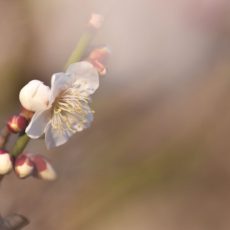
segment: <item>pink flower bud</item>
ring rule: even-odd
[[[15,170],[16,174],[20,177],[18,178],[25,178],[31,175],[34,169],[34,166],[30,158],[27,154],[23,154],[23,155],[18,156],[15,162]]]
[[[34,155],[36,156],[31,156],[31,159],[34,164],[36,171],[38,179],[39,178],[44,180],[48,180],[50,181],[55,180],[57,176],[55,171],[52,166],[47,159],[40,155]]]
[[[0,150],[0,175],[4,175],[10,172],[13,166],[12,164],[12,160],[10,154],[4,150]]]
[[[109,54],[110,54],[110,50],[106,47],[101,47],[103,48],[98,48],[93,50],[90,54],[88,58],[88,60],[97,70],[100,75],[105,75],[107,71],[105,66],[104,64],[108,58]]]
[[[8,120],[7,125],[10,131],[14,133],[18,133],[24,131],[28,123],[28,122],[25,117],[24,117],[20,115],[15,115],[13,116]]]

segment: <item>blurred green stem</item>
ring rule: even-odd
[[[71,64],[75,62],[77,62],[81,60],[86,50],[92,39],[94,34],[93,31],[87,30],[81,37],[73,52],[69,58],[65,66],[65,69]]]
[[[27,145],[30,140],[30,138],[25,134],[21,136],[17,139],[17,140],[11,152],[9,153],[13,156],[16,157],[21,154]]]

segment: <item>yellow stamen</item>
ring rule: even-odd
[[[76,127],[84,127],[84,123],[88,121],[85,118],[89,112],[93,112],[94,111],[89,111],[85,107],[85,106],[89,101],[89,97],[81,94],[77,88],[76,89],[77,85],[73,85],[73,87],[67,89],[61,93],[59,97],[58,96],[53,104],[52,118],[51,123],[51,124],[54,129],[61,133],[68,131],[71,132],[75,132]],[[75,129],[73,128],[75,125]]]

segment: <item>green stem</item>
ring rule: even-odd
[[[12,156],[16,157],[23,152],[23,151],[26,147],[30,140],[30,138],[25,134],[21,136],[17,139],[17,140],[11,152],[10,153]]]
[[[88,30],[82,35],[75,49],[69,58],[65,66],[65,69],[71,64],[75,62],[77,62],[81,60],[88,46],[92,40],[94,34],[93,31]]]

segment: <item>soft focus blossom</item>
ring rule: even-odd
[[[15,166],[14,164],[16,174],[21,178],[25,178],[31,175],[34,169],[34,166],[29,156],[30,155],[25,154],[18,156],[15,162]]]
[[[10,172],[13,166],[12,165],[12,160],[9,153],[4,150],[0,150],[0,175],[4,175]]]
[[[47,108],[48,106],[48,102],[50,94],[50,89],[48,86],[44,85],[44,83],[38,80],[32,80],[26,85],[22,88],[20,92],[19,97],[21,103],[24,108],[30,111],[36,112],[41,111]]]
[[[104,20],[104,17],[102,15],[93,13],[91,16],[90,20],[89,21],[89,25],[93,27],[95,29],[100,29],[100,27],[101,27]]]
[[[48,106],[41,111],[35,113],[29,125],[26,130],[28,136],[35,139],[45,134],[45,140],[48,148],[59,146],[67,142],[70,137],[75,133],[81,131],[89,126],[93,119],[93,111],[89,108],[90,95],[94,93],[99,86],[99,78],[96,69],[87,61],[71,64],[65,73],[57,73],[52,76],[50,96],[48,100]]]
[[[40,155],[31,155],[31,159],[33,163],[36,170],[35,172],[36,174],[34,175],[41,179],[51,181],[56,179],[57,177],[56,173],[52,166],[47,159]]]

